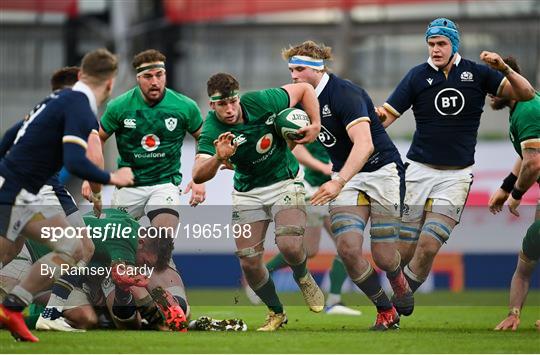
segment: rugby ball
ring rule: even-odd
[[[277,131],[281,136],[287,140],[295,140],[303,138],[303,135],[296,132],[298,129],[310,125],[310,119],[306,112],[300,109],[294,108],[287,108],[279,113],[275,119],[274,124]]]

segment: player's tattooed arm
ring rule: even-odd
[[[520,254],[517,266],[511,282],[510,295],[509,312],[506,318],[501,321],[495,328],[495,330],[510,330],[515,331],[519,327],[521,310],[523,306],[528,292],[530,281],[536,265],[536,263],[530,260],[520,251]]]
[[[527,101],[532,99],[535,95],[535,90],[528,80],[521,75],[510,68],[508,64],[506,64],[499,54],[492,52],[482,51],[479,58],[492,68],[501,72],[506,78],[508,81],[506,86],[505,84],[498,96],[504,97],[521,101]]]
[[[518,179],[515,185],[517,188],[523,191],[527,191],[538,179],[540,176],[540,147],[526,148],[522,149],[523,160],[521,166],[521,168],[519,172]]]

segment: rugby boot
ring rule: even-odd
[[[6,308],[5,306],[0,304],[0,324],[4,324],[8,330],[10,330],[12,336],[18,341],[38,342],[40,340],[32,334],[26,325],[23,317],[22,312],[13,311]]]
[[[389,281],[394,293],[391,298],[391,301],[399,314],[400,315],[408,316],[412,314],[414,309],[414,295],[402,271],[394,280]]]
[[[211,317],[202,316],[195,320],[190,321],[188,328],[189,330],[210,331],[247,331],[247,324],[243,320],[239,319],[227,319],[221,320],[210,318]]]
[[[394,306],[390,309],[385,311],[378,311],[375,323],[370,329],[376,331],[382,331],[399,329],[399,325],[400,319],[399,315]]]
[[[286,315],[285,312],[281,313],[275,313],[272,311],[270,311],[266,318],[265,322],[262,326],[257,329],[257,331],[268,332],[275,331],[287,324],[288,320]]]
[[[298,285],[302,293],[304,299],[310,310],[316,313],[323,311],[325,302],[324,294],[313,278],[309,272],[303,277],[298,280]]]

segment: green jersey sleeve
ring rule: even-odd
[[[523,142],[533,140],[534,143],[540,142],[540,94],[536,93],[535,97],[529,101],[516,103],[516,105],[510,116],[510,137],[516,151],[522,157],[522,149],[521,145]]]
[[[101,116],[100,124],[102,128],[108,135],[112,135],[120,126],[120,120],[115,108],[114,102],[110,102],[107,107],[102,117]]]
[[[249,92],[243,95],[242,96],[242,102],[249,106],[257,105],[266,110],[272,111],[277,114],[283,110],[290,107],[290,99],[288,94],[286,90],[282,88],[272,88],[259,91]]]
[[[195,102],[193,102],[189,111],[189,118],[187,124],[187,130],[191,135],[195,132],[201,127],[203,123],[202,116],[200,110],[198,106]]]
[[[202,131],[197,144],[197,153],[202,154],[215,155],[215,148],[213,142],[218,137],[220,133],[217,124],[214,112],[209,112],[204,122],[202,127]]]

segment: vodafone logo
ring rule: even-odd
[[[152,134],[148,134],[144,136],[143,136],[141,140],[141,146],[147,151],[151,152],[155,150],[159,147],[160,143],[159,139],[156,135]]]
[[[268,133],[263,136],[257,141],[256,146],[256,150],[259,154],[263,154],[269,151],[272,146],[273,141],[273,137],[272,133]]]

